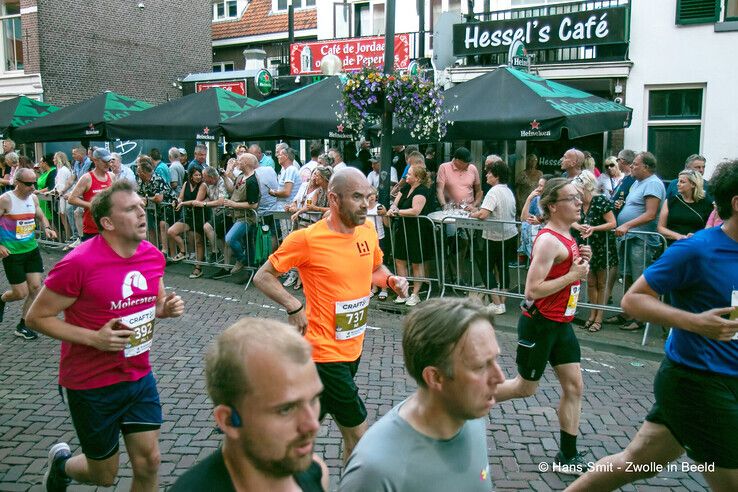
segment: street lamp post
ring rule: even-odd
[[[392,114],[390,105],[385,98],[381,132],[381,168],[379,186],[379,202],[388,210],[390,205],[390,185],[392,150]],[[385,37],[384,70],[384,74],[391,74],[394,68],[394,60],[395,0],[387,0],[386,4]]]

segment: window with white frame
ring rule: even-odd
[[[213,6],[213,21],[230,20],[238,19],[249,0],[213,0],[212,4]]]
[[[234,71],[234,63],[232,62],[215,62],[212,66],[212,71],[215,73],[227,72]]]
[[[23,46],[23,42],[19,0],[0,0],[0,16],[2,35],[2,58],[4,62],[2,71],[6,72],[11,71],[20,71],[24,69]]]
[[[287,11],[289,3],[289,0],[272,0],[272,12],[276,12]],[[292,0],[292,4],[294,9],[307,8],[316,6],[316,0]]]
[[[659,163],[658,172],[663,179],[672,179],[681,171],[685,158],[691,154],[700,153],[701,131],[703,116],[703,105],[704,87],[656,87],[648,89],[648,108],[647,149],[655,155]]]
[[[738,0],[725,0],[724,7],[724,21],[738,21]]]

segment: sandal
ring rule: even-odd
[[[617,324],[621,325],[633,321],[632,319],[626,319],[622,314],[618,314],[616,315],[611,317],[604,320],[604,323],[609,324]]]
[[[595,333],[601,330],[602,326],[601,322],[595,322],[592,322],[588,328],[589,333]]]
[[[581,328],[587,330],[591,329],[589,328],[596,322],[593,320],[587,320],[585,324],[579,328]]]
[[[203,274],[203,272],[201,268],[197,266],[189,276],[190,279],[195,279],[201,277]]]
[[[636,331],[644,328],[645,324],[634,320],[630,320],[632,321],[626,325],[620,326],[620,330],[627,331]]]
[[[187,256],[183,253],[176,253],[178,254],[171,258],[172,263],[173,262],[178,262],[183,260],[187,258]]]

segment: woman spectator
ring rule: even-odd
[[[617,159],[612,155],[605,160],[604,167],[604,171],[597,179],[597,184],[598,192],[607,198],[612,200],[616,190],[623,178],[623,175],[617,163]]]
[[[397,274],[401,276],[408,276],[408,261],[412,264],[413,277],[425,277],[425,271],[424,262],[435,257],[432,240],[434,232],[431,222],[427,220],[411,220],[397,220],[393,222],[394,238],[394,252]],[[401,188],[387,214],[391,217],[416,217],[421,215],[426,216],[430,211],[431,183],[430,176],[426,168],[416,165],[411,167],[407,174],[405,187]],[[421,285],[421,280],[414,280],[411,294],[408,298],[396,297],[395,303],[413,306],[420,302],[419,296]]]
[[[551,178],[551,175],[543,175],[538,182],[538,186],[530,192],[522,207],[520,216],[521,224],[521,243],[518,252],[526,256],[530,260],[533,242],[541,227],[541,211],[539,205],[540,195],[547,180]]]
[[[170,185],[154,172],[154,163],[149,156],[143,154],[138,156],[136,169],[137,177],[138,194],[145,199],[146,206],[149,241],[161,248],[162,253],[166,256],[169,250],[167,231],[170,224],[175,223],[175,216],[174,207],[176,203],[177,196],[171,189]]]
[[[657,231],[666,238],[668,246],[674,242],[691,236],[699,230],[704,229],[714,208],[711,202],[705,199],[705,194],[703,186],[703,176],[697,171],[690,169],[679,172],[677,186],[678,193],[668,199],[663,205],[660,213]]]
[[[486,241],[483,251],[484,256],[480,258],[479,265],[484,265],[483,272],[485,283],[489,289],[498,289],[505,291],[509,288],[510,278],[507,271],[507,264],[514,259],[518,248],[517,241],[517,227],[515,223],[515,197],[507,185],[509,176],[509,169],[506,163],[502,161],[493,161],[485,164],[486,183],[491,186],[478,210],[471,213],[470,217],[482,220],[491,219],[505,222],[492,224],[488,229],[483,230],[482,236]],[[491,309],[494,314],[502,314],[506,313],[505,297],[498,294],[492,294],[492,304]]]
[[[324,166],[330,167],[332,169],[334,161],[334,160],[328,153],[324,153],[319,156],[317,160],[318,164]]]
[[[579,243],[585,242],[591,247],[592,253],[587,285],[589,301],[594,304],[605,304],[608,298],[617,275],[617,260],[615,236],[611,231],[616,228],[616,220],[610,200],[597,192],[597,181],[593,173],[586,170],[572,180],[572,184],[579,190],[582,198],[582,213],[578,223],[573,224],[573,228],[577,231],[575,235]],[[591,309],[588,320],[583,327],[593,333],[602,330],[603,311],[598,309]]]
[[[722,225],[724,221],[722,219],[719,215],[717,209],[715,202],[713,202],[713,210],[710,215],[704,228],[709,228],[716,227]]]
[[[57,171],[53,159],[53,155],[49,154],[42,157],[38,164],[38,170],[39,174],[37,179],[36,194],[48,195],[50,191],[54,189]],[[53,202],[46,200],[40,200],[39,204],[47,219],[51,224],[53,229],[58,229],[58,227],[54,227],[54,221],[51,219],[54,212]]]
[[[532,191],[538,187],[543,174],[540,170],[537,169],[538,162],[538,158],[536,154],[528,154],[526,160],[526,168],[516,181],[515,186],[515,191],[516,205],[521,206]]]
[[[186,258],[186,247],[182,235],[194,231],[196,260],[202,262],[204,258],[203,228],[204,222],[203,209],[195,205],[204,199],[207,191],[206,186],[202,180],[202,174],[197,166],[192,166],[188,173],[188,179],[180,191],[178,203],[175,210],[181,213],[181,219],[170,227],[167,231],[167,236],[176,244],[177,254],[172,257],[172,261],[178,262]],[[202,276],[202,268],[198,263],[188,278],[198,278]]]
[[[587,170],[591,172],[597,178],[602,174],[598,168],[597,170],[595,159],[589,151],[584,151],[583,153],[585,158],[583,164],[582,170]]]
[[[332,169],[325,166],[318,166],[312,173],[309,180],[302,184],[292,204],[288,207],[287,211],[292,213],[291,219],[293,224],[293,230],[305,228],[318,221],[322,216],[329,209],[328,204],[327,190],[328,184],[332,175]],[[296,269],[294,269],[289,272],[287,279],[282,284],[286,287],[293,285],[293,290],[299,290],[301,286],[301,280]]]
[[[58,209],[59,221],[64,230],[64,236],[65,240],[69,240],[71,236],[70,226],[66,218],[67,201],[64,197],[71,189],[74,183],[74,177],[73,177],[70,163],[65,153],[60,150],[53,155],[53,161],[57,170],[55,180],[53,193],[58,197]]]

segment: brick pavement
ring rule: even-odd
[[[162,463],[160,473],[162,486],[166,487],[188,468],[208,454],[218,445],[219,437],[214,430],[202,372],[202,356],[205,346],[225,327],[244,315],[284,319],[285,315],[252,287],[246,291],[233,281],[188,280],[189,266],[179,265],[167,269],[166,285],[177,289],[187,303],[186,315],[178,319],[159,321],[152,359],[165,412],[161,438]],[[67,440],[75,451],[79,447],[67,411],[58,394],[56,384],[59,343],[46,337],[30,343],[16,337],[11,333],[18,318],[18,303],[9,305],[0,335],[0,490],[40,490],[48,448],[58,440]],[[539,393],[529,399],[506,402],[492,409],[488,431],[492,475],[497,490],[561,490],[572,478],[553,473],[540,473],[537,466],[555,455],[558,439],[558,425],[555,407],[560,399],[557,384],[550,369],[544,376]],[[621,450],[635,433],[652,402],[651,386],[658,362],[583,348],[585,391],[580,443],[597,458]],[[405,374],[402,363],[400,316],[372,309],[370,324],[377,329],[368,329],[363,360],[357,381],[368,408],[370,422],[411,393],[415,385]],[[673,471],[622,490],[706,490],[703,478]],[[329,420],[318,437],[316,451],[325,458],[331,470],[334,490],[340,470],[340,434]],[[511,333],[500,332],[498,336],[503,354],[501,364],[508,377],[514,373],[515,338]],[[129,490],[131,471],[127,456],[123,452],[120,475],[115,490]],[[54,262],[58,253],[44,254],[47,266]],[[69,490],[90,490],[94,487],[75,485]],[[1,288],[8,286],[3,275]]]

